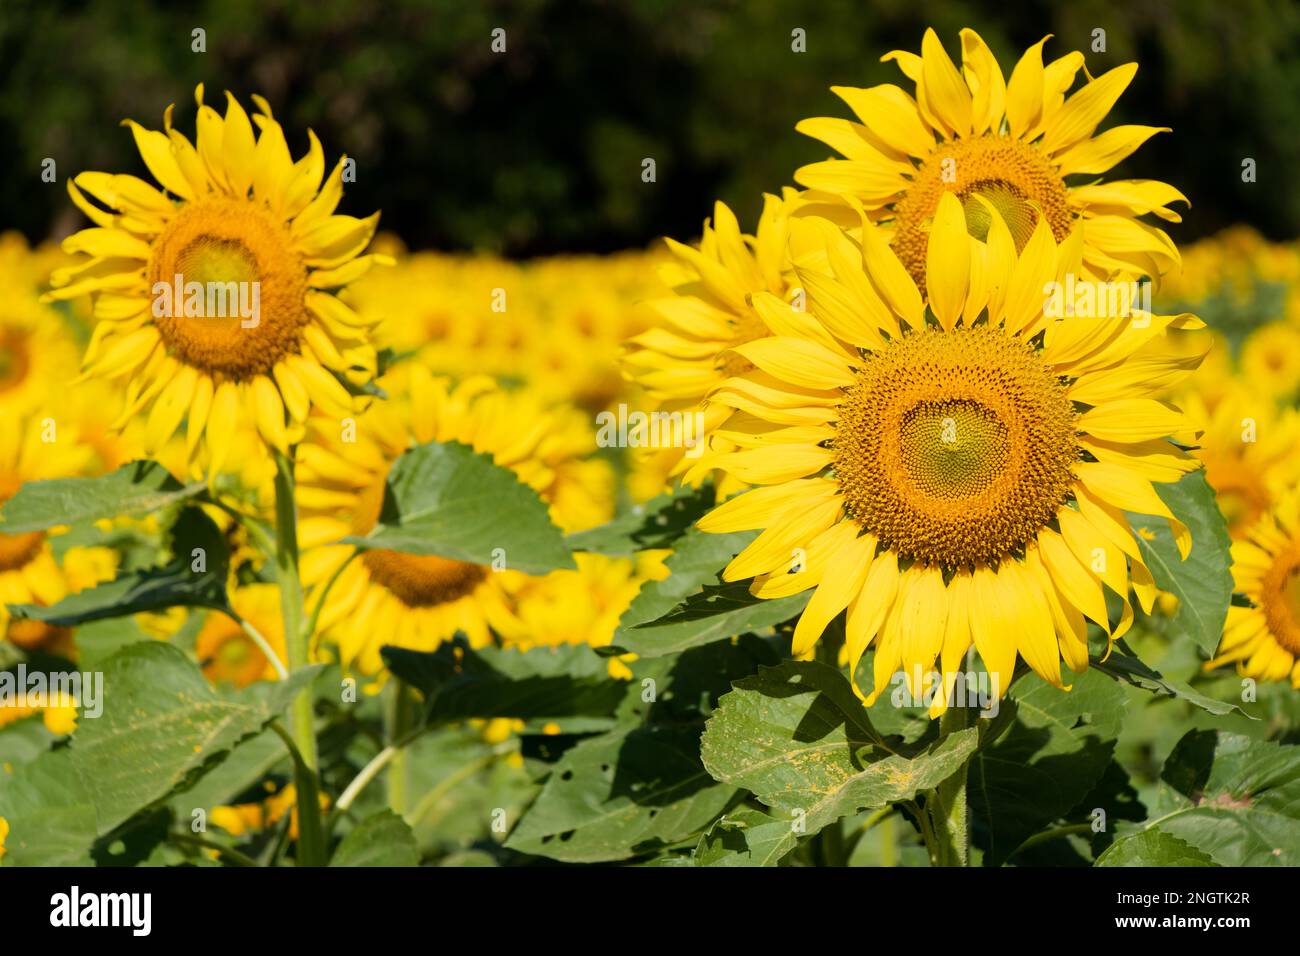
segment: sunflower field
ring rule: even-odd
[[[713,53],[692,60],[682,25],[654,35],[702,72],[682,77],[637,45],[628,63],[655,62],[664,106],[625,95],[645,127],[577,118],[573,157],[525,109],[500,115],[494,132],[421,118],[498,84],[549,82],[570,112],[601,111],[622,86],[615,56],[584,46],[614,89],[570,99],[563,69],[531,69],[579,18],[568,6],[397,4],[385,57],[343,58],[317,81],[303,67],[318,31],[284,3],[180,18],[160,10],[124,38],[72,4],[61,26],[33,7],[0,20],[0,132],[49,107],[50,125],[7,138],[24,181],[4,185],[0,279],[0,868],[536,867],[1252,867],[1300,865],[1300,242],[1300,205],[1271,198],[1296,138],[1222,129],[1205,164],[1165,109],[1195,114],[1138,65],[1171,57],[1152,24],[1126,20],[1108,47],[1104,4],[1039,24],[943,11],[932,25],[888,2],[865,34],[710,4]],[[732,104],[701,63],[734,64],[733,20],[791,65],[797,121],[744,141],[754,107]],[[49,49],[102,31],[104,50],[171,44],[133,66],[133,89],[84,83],[123,57],[88,51],[63,95],[25,92]],[[420,66],[413,49],[436,32],[459,53],[438,59],[437,103],[408,111],[384,84]],[[650,25],[646,5],[592,3],[592,15]],[[1300,37],[1297,10],[1264,4],[1252,13]],[[1182,24],[1204,43],[1209,8],[1189,3]],[[257,23],[284,58],[260,59],[248,48]],[[392,145],[403,130],[427,140],[414,157]],[[19,15],[44,24],[21,54]],[[755,164],[718,159],[745,141]],[[1268,40],[1250,54],[1281,71]]]

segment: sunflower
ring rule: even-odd
[[[1097,135],[1093,133],[1136,74],[1136,63],[1121,65],[1088,82],[1066,99],[1085,58],[1075,51],[1044,65],[1042,55],[1045,39],[1026,50],[1007,81],[993,55],[975,30],[961,30],[962,67],[959,72],[933,30],[925,31],[921,55],[895,50],[882,59],[895,61],[915,87],[915,97],[893,83],[866,88],[834,87],[861,122],[825,117],[803,120],[796,129],[829,145],[845,157],[804,166],[794,179],[815,192],[862,205],[872,220],[891,228],[891,245],[918,287],[924,291],[928,241],[940,197],[951,192],[961,201],[969,233],[980,239],[987,234],[993,209],[1005,220],[1018,250],[1022,250],[1040,221],[1047,223],[1058,245],[1077,232],[1083,236],[1083,271],[1094,278],[1160,276],[1180,261],[1178,251],[1165,232],[1137,218],[1148,213],[1173,223],[1181,220],[1167,205],[1187,199],[1174,187],[1155,180],[1125,180],[1069,185],[1067,178],[1104,174],[1163,128],[1120,125]]]
[[[242,688],[262,679],[275,679],[277,671],[258,644],[249,636],[236,620],[221,612],[212,611],[206,617],[196,639],[196,653],[205,675],[215,683],[228,683]],[[275,585],[258,583],[235,588],[231,592],[231,605],[237,614],[263,636],[283,662],[285,653],[279,591]]]
[[[648,330],[629,340],[623,360],[627,376],[642,386],[659,411],[667,413],[703,414],[703,436],[712,436],[730,414],[731,408],[706,400],[713,390],[742,372],[752,370],[750,363],[732,348],[782,331],[769,325],[772,314],[752,307],[751,296],[763,292],[785,301],[794,288],[789,260],[786,202],[767,194],[755,235],[743,235],[733,212],[721,201],[715,204],[712,222],[706,222],[698,249],[665,239],[676,260],[661,271],[663,280],[675,294],[647,301],[644,306],[656,322]],[[669,476],[690,466],[683,448],[654,449]]]
[[[14,620],[7,606],[19,604],[50,605],[73,593],[112,578],[116,573],[117,555],[112,549],[100,547],[70,547],[57,555],[51,535],[43,531],[0,533],[0,635],[21,648],[71,656],[74,650],[72,632],[66,628],[52,626],[36,620]],[[90,457],[90,450],[66,438],[49,441],[48,423],[33,417],[19,418],[13,428],[0,429],[0,504],[10,499],[26,481],[68,476],[82,473]]]
[[[1251,332],[1243,342],[1239,359],[1241,376],[1260,394],[1282,400],[1288,400],[1294,397],[1300,384],[1300,329],[1280,320],[1263,326]]]
[[[722,504],[698,523],[707,533],[764,529],[725,569],[724,580],[754,579],[750,590],[765,599],[816,589],[795,628],[793,652],[805,655],[831,619],[846,609],[850,673],[874,639],[874,700],[901,666],[913,695],[928,694],[928,675],[939,656],[945,685],[931,712],[940,713],[972,641],[1000,693],[1007,690],[1018,653],[1041,678],[1061,687],[1061,657],[1076,671],[1087,666],[1086,619],[1117,639],[1132,624],[1129,583],[1148,612],[1156,590],[1124,514],[1128,511],[1166,517],[1184,556],[1191,536],[1157,496],[1151,482],[1176,480],[1199,464],[1165,436],[1192,434],[1183,413],[1151,396],[1195,367],[1166,344],[1167,330],[1200,327],[1195,316],[1046,317],[1042,291],[1048,282],[1081,266],[1078,240],[1059,247],[1044,219],[1018,256],[1007,224],[994,214],[987,243],[968,237],[961,201],[946,194],[940,201],[926,270],[929,311],[905,267],[876,228],[864,224],[861,245],[829,221],[803,220],[824,237],[833,279],[798,271],[809,292],[809,313],[787,312],[788,333],[740,345],[736,350],[766,381],[777,382],[720,433],[740,450],[711,456],[708,463],[758,487]],[[1106,589],[1123,603],[1116,626],[1107,618]],[[764,307],[784,308],[773,296]]]
[[[72,376],[69,370],[75,368],[78,346],[70,328],[58,311],[41,302],[35,264],[38,260],[20,235],[7,233],[0,237],[0,397],[0,404],[11,415],[47,406],[49,398],[67,385]]]
[[[1205,465],[1207,482],[1214,488],[1218,507],[1227,520],[1229,531],[1234,539],[1242,537],[1286,490],[1300,482],[1300,413],[1289,407],[1279,407],[1271,398],[1259,396],[1255,391],[1229,376],[1226,391],[1210,409],[1196,388],[1188,389],[1178,403],[1194,420],[1205,422],[1205,433],[1195,454]]]
[[[1251,599],[1253,607],[1230,605],[1217,656],[1205,665],[1207,670],[1234,663],[1242,676],[1271,681],[1289,680],[1294,688],[1300,689],[1300,574],[1300,491],[1292,490],[1256,523],[1245,538],[1232,544],[1233,574],[1236,589]]]
[[[97,323],[83,359],[83,377],[128,378],[125,405],[116,425],[145,414],[148,446],[159,447],[185,422],[187,446],[191,451],[201,439],[211,448],[214,471],[224,465],[240,417],[253,421],[268,445],[281,450],[297,439],[313,405],[342,418],[358,405],[344,382],[366,382],[376,371],[376,355],[369,336],[373,318],[363,318],[333,295],[369,269],[376,257],[362,254],[375,230],[379,214],[363,219],[333,214],[341,196],[346,158],[326,178],[322,148],[312,132],[308,154],[294,163],[281,128],[264,99],[253,97],[260,111],[251,119],[230,93],[224,118],[204,102],[199,84],[196,144],[172,127],[172,106],[164,113],[164,132],[127,121],[146,166],[162,189],[133,176],[91,172],[78,175],[67,186],[74,202],[96,225],[65,239],[64,249],[89,258],[52,274],[50,298],[65,299],[92,292]]]
[[[401,363],[379,380],[391,400],[372,406],[356,423],[355,442],[342,439],[337,422],[316,418],[311,421],[313,441],[300,447],[299,503],[304,515],[301,526],[303,584],[320,589],[338,574],[323,603],[319,630],[337,645],[342,663],[369,675],[383,667],[378,651],[384,643],[428,651],[461,630],[475,647],[489,643],[492,634],[521,635],[514,596],[529,583],[528,575],[440,557],[371,549],[351,561],[352,547],[336,543],[346,535],[368,533],[378,519],[389,469],[400,455],[413,446],[432,441],[458,441],[491,455],[496,464],[510,469],[549,504],[553,520],[568,531],[607,520],[613,509],[613,475],[605,461],[581,459],[596,447],[587,417],[573,410],[552,410],[526,393],[501,390],[487,377],[470,378],[453,387],[416,363]]]

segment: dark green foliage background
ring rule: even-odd
[[[608,250],[645,244],[660,235],[694,236],[716,195],[734,206],[751,227],[764,190],[777,191],[799,165],[826,157],[829,149],[792,131],[799,118],[849,114],[827,87],[903,81],[895,66],[878,60],[890,48],[918,50],[925,26],[934,26],[953,55],[961,26],[979,29],[1008,72],[1023,48],[1050,32],[1049,57],[1084,49],[1093,75],[1135,58],[1142,66],[1110,121],[1171,127],[1120,168],[1124,176],[1165,179],[1179,186],[1195,204],[1175,238],[1182,243],[1246,220],[1277,240],[1300,235],[1300,191],[1286,188],[1300,161],[1300,6],[1290,0],[1172,0],[985,3],[905,0],[513,0],[389,0],[385,2],[218,0],[193,4],[116,0],[6,0],[0,8],[0,201],[6,222],[36,239],[68,232],[77,222],[62,181],[85,168],[144,173],[122,116],[158,128],[164,106],[175,101],[179,128],[192,132],[194,84],[205,81],[210,102],[223,103],[222,89],[267,95],[298,155],[306,146],[305,126],[317,129],[331,162],[343,150],[358,161],[358,180],[346,201],[350,213],[383,208],[383,224],[415,247],[492,250],[512,255]],[[490,33],[498,25],[509,31],[506,55],[490,52]],[[649,155],[658,161],[658,183],[642,184],[639,163]],[[1247,155],[1258,161],[1258,182],[1242,184],[1239,164]],[[39,182],[43,158],[57,160],[59,185]],[[206,29],[207,53],[191,53],[191,30]],[[1107,30],[1107,53],[1087,53],[1098,27]],[[791,53],[791,30],[807,31],[807,53]]]

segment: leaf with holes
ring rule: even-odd
[[[565,862],[584,863],[624,860],[684,841],[706,828],[736,797],[736,789],[714,782],[698,760],[698,732],[692,728],[644,726],[631,729],[624,728],[578,743],[557,762],[540,794],[514,829],[506,844],[507,848]]]
[[[109,660],[103,672],[103,713],[97,718],[83,717],[71,743],[72,762],[92,795],[99,834],[106,833],[135,814],[192,785],[244,740],[252,738],[283,711],[294,695],[313,678],[319,668],[305,668],[294,673],[288,681],[256,685],[236,694],[224,695],[214,689],[196,665],[180,650],[162,642],[146,642],[130,646]]]
[[[802,832],[815,833],[833,821],[862,809],[883,807],[934,788],[959,771],[975,750],[979,734],[974,728],[957,732],[911,757],[888,750],[868,720],[866,712],[840,671],[818,662],[787,662],[737,682],[708,722],[700,751],[704,765],[716,779],[749,790],[779,818],[798,819]]]

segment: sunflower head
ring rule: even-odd
[[[915,693],[922,692],[915,675],[935,673],[949,689],[973,643],[1001,693],[1008,688],[1017,655],[1044,679],[1061,687],[1061,659],[1076,670],[1087,666],[1087,620],[1115,639],[1131,624],[1130,585],[1148,612],[1157,593],[1125,514],[1129,511],[1167,518],[1184,555],[1191,536],[1155,493],[1151,482],[1174,481],[1199,465],[1176,441],[1195,432],[1178,408],[1154,397],[1196,366],[1168,342],[1170,332],[1202,325],[1193,315],[1163,316],[1140,311],[1110,318],[1050,312],[1043,291],[1057,278],[1081,269],[1083,250],[1077,238],[1058,244],[1047,219],[1039,219],[1020,250],[1002,213],[993,206],[984,240],[971,236],[961,200],[948,192],[940,198],[926,252],[925,296],[878,227],[865,223],[852,233],[824,220],[804,218],[796,230],[814,232],[824,246],[817,268],[795,260],[799,281],[809,290],[808,315],[787,308],[781,333],[736,348],[755,368],[724,383],[713,396],[738,412],[718,434],[735,449],[709,454],[705,462],[757,487],[722,504],[699,523],[708,532],[763,530],[724,570],[724,580],[751,579],[755,595],[775,598],[815,588],[794,632],[794,653],[806,654],[832,618],[844,611],[851,666],[874,641],[875,696],[901,667]],[[1107,591],[1123,603],[1119,622],[1109,619]],[[942,713],[947,699],[940,693],[931,712]]]
[[[1234,663],[1241,675],[1267,681],[1287,681],[1300,690],[1300,491],[1291,489],[1253,525],[1246,537],[1235,542],[1232,547],[1234,584],[1248,598],[1253,606],[1230,605],[1218,653],[1206,666],[1207,670]]]
[[[933,29],[925,32],[920,55],[896,50],[882,59],[896,61],[914,91],[890,83],[868,88],[834,87],[858,121],[824,117],[805,120],[796,127],[843,156],[798,169],[795,180],[814,191],[801,200],[821,216],[824,203],[837,201],[862,208],[873,221],[889,229],[893,249],[918,286],[924,288],[928,246],[941,195],[952,194],[960,200],[969,234],[983,241],[993,214],[1002,218],[1018,250],[1025,248],[1039,221],[1046,222],[1058,244],[1077,231],[1084,245],[1083,269],[1095,277],[1162,275],[1179,262],[1178,250],[1164,232],[1138,218],[1147,214],[1175,223],[1181,220],[1168,204],[1186,199],[1175,187],[1154,180],[1095,181],[1161,128],[1122,125],[1097,134],[1097,128],[1136,74],[1136,63],[1118,66],[1073,90],[1085,57],[1074,51],[1045,64],[1042,40],[1024,53],[1007,79],[984,41],[972,29],[961,30],[961,67],[954,64]]]
[[[377,366],[370,328],[376,320],[358,315],[335,295],[382,258],[363,254],[374,232],[379,215],[362,219],[336,214],[349,161],[342,158],[327,177],[321,144],[309,130],[309,152],[296,162],[266,100],[254,96],[259,111],[251,118],[228,92],[224,117],[204,102],[202,84],[196,91],[197,137],[193,142],[172,126],[173,107],[167,108],[161,132],[126,120],[155,186],[133,175],[80,173],[68,186],[73,201],[96,225],[65,240],[65,251],[86,256],[81,263],[54,272],[50,297],[63,300],[91,292],[98,323],[84,356],[84,376],[127,377],[126,404],[113,426],[120,429],[136,416],[144,417],[147,449],[161,447],[183,424],[187,449],[191,455],[202,440],[210,449],[213,471],[225,464],[241,421],[253,424],[267,444],[282,451],[299,438],[312,407],[342,417],[359,408],[354,387],[372,378]]]

